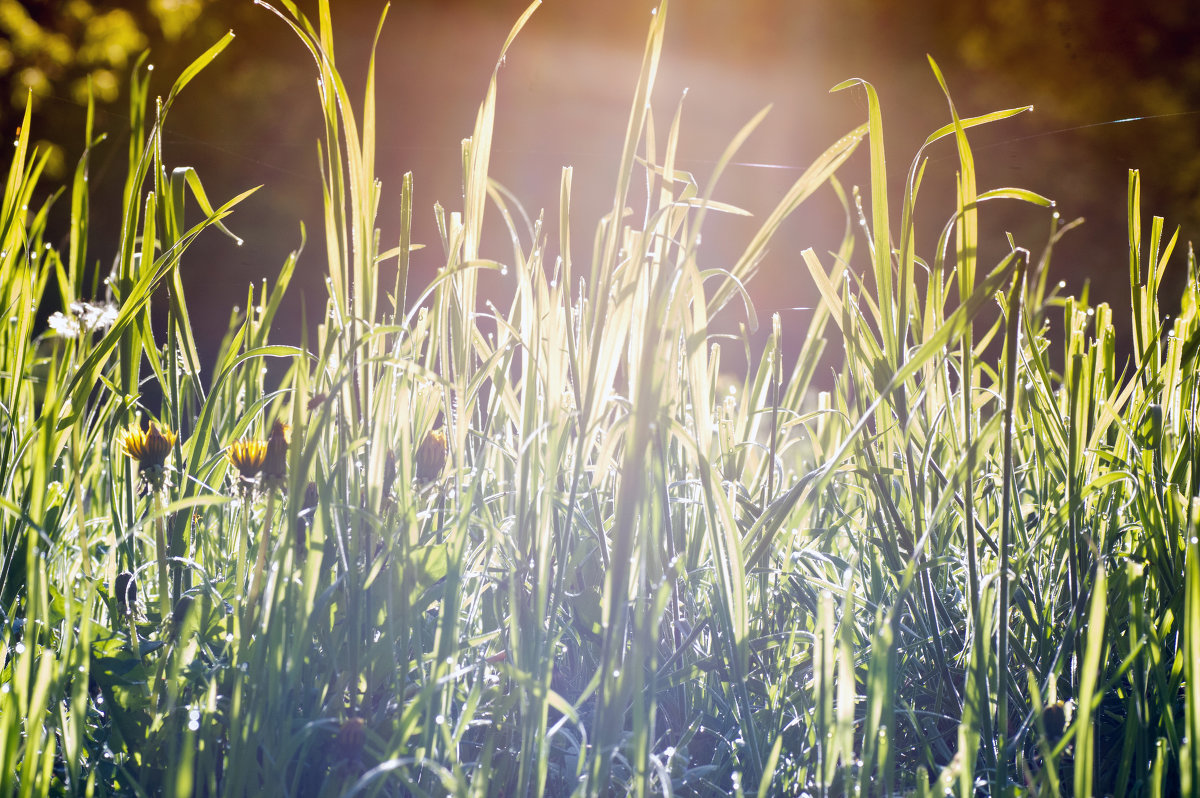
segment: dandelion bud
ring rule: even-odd
[[[394,452],[388,451],[386,455],[381,486],[381,499],[380,504],[381,512],[386,513],[391,510],[394,505],[392,497],[392,489],[397,473],[396,458]]]
[[[261,470],[263,485],[269,489],[274,488],[281,488],[286,484],[287,468],[287,453],[288,449],[287,428],[282,422],[275,420],[270,435],[266,443],[264,459]]]
[[[296,555],[297,559],[303,559],[307,552],[307,531],[311,525],[314,512],[319,500],[319,495],[316,483],[309,481],[306,487],[301,509],[294,521],[294,538]]]
[[[1045,706],[1042,718],[1048,740],[1052,743],[1057,743],[1062,737],[1066,728],[1067,718],[1066,706],[1061,701]]]
[[[188,595],[184,595],[179,600],[172,611],[170,631],[171,638],[173,642],[178,642],[189,614],[192,610],[194,605],[194,600],[192,596]]]
[[[395,454],[388,450],[385,460],[382,484],[382,491],[385,496],[390,493],[396,476],[397,470]]]
[[[131,572],[126,571],[117,575],[114,582],[114,591],[119,613],[123,615],[131,615],[136,607],[137,597],[137,586],[136,579]]]
[[[366,725],[364,719],[357,717],[351,717],[341,725],[338,735],[338,744],[346,757],[354,757],[361,751],[366,742]]]
[[[428,483],[437,480],[440,476],[445,464],[447,456],[447,440],[444,428],[440,428],[429,433],[418,448],[416,455],[416,477],[419,483]]]

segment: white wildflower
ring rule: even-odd
[[[118,315],[118,308],[110,303],[96,304],[85,301],[75,301],[70,304],[68,313],[56,312],[52,314],[48,321],[50,329],[60,337],[69,338],[79,337],[83,332],[91,333],[105,330],[113,325]]]
[[[81,332],[81,327],[79,321],[73,316],[67,316],[60,312],[55,312],[50,317],[48,321],[49,326],[59,337],[68,338],[78,337]]]
[[[70,309],[72,313],[81,320],[83,328],[91,332],[99,331],[109,328],[117,320],[118,310],[116,306],[109,303],[100,305],[82,301],[72,302]]]

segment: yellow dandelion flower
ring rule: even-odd
[[[125,433],[121,446],[129,456],[138,461],[140,469],[144,470],[155,467],[162,467],[176,441],[176,434],[169,429],[161,429],[152,421],[148,430],[132,429]]]
[[[267,442],[260,440],[239,440],[230,445],[227,454],[229,461],[239,472],[241,479],[248,482],[253,480],[263,467],[266,458],[268,446]]]
[[[440,428],[430,432],[421,443],[416,453],[416,476],[418,481],[422,483],[432,482],[439,478],[446,462],[447,456],[447,440],[444,428]]]
[[[139,471],[148,484],[157,489],[162,487],[165,475],[164,463],[176,441],[176,434],[168,428],[161,429],[152,421],[147,430],[133,429],[127,430],[122,439],[121,446],[126,454],[138,462]]]

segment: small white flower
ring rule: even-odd
[[[56,312],[47,320],[50,327],[59,337],[75,338],[86,332],[91,333],[104,330],[112,326],[118,316],[118,308],[110,303],[96,304],[85,301],[76,301],[71,303],[67,313]]]
[[[73,316],[69,316],[65,315],[60,312],[55,312],[50,317],[48,321],[49,326],[59,337],[68,338],[74,338],[79,336],[81,332],[81,327],[78,320]]]
[[[91,332],[107,329],[114,323],[118,315],[117,307],[109,303],[99,305],[83,301],[72,302],[70,309],[72,313],[81,320],[83,328]]]

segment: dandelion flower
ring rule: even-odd
[[[241,480],[247,483],[252,482],[262,469],[266,458],[268,447],[267,442],[260,440],[239,440],[230,445],[227,454],[230,463],[238,470]]]
[[[152,421],[147,430],[133,429],[126,431],[121,444],[126,454],[138,462],[139,470],[143,478],[156,489],[161,488],[165,474],[164,463],[176,441],[176,434],[168,428],[161,429]]]

